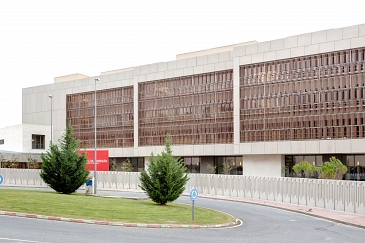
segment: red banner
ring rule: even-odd
[[[97,158],[96,159],[96,170],[99,171],[109,171],[109,157],[108,150],[97,150],[96,153]],[[81,150],[80,149],[79,154],[82,154],[84,151],[86,154],[87,161],[86,168],[87,169],[91,171],[94,171],[94,150]]]

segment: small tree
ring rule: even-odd
[[[299,163],[294,165],[293,168],[294,172],[300,177],[303,177],[307,178],[313,176],[317,171],[317,167],[314,165],[313,165],[307,161],[303,161]]]
[[[110,167],[110,171],[116,171],[116,162],[114,158],[112,161],[111,159]]]
[[[229,172],[233,169],[231,165],[233,161],[233,159],[229,157],[223,162],[222,166],[223,164],[222,172],[223,174],[227,174],[227,175],[231,173]]]
[[[27,159],[28,161],[28,169],[40,169],[41,167],[41,163],[38,162],[38,159],[34,158],[30,155],[29,156]]]
[[[4,168],[18,168],[19,166],[19,158],[17,157],[13,154],[11,159],[10,160],[6,160],[2,155],[1,160],[1,165],[2,163],[1,167]]]
[[[321,168],[320,166],[320,178],[331,179],[342,179],[344,174],[348,171],[347,166],[342,164],[342,162],[338,159],[336,157],[332,156],[329,162],[325,162]]]
[[[151,199],[153,201],[161,205],[166,205],[167,202],[171,202],[175,200],[182,194],[185,189],[185,185],[189,179],[186,173],[185,174],[186,169],[180,158],[176,159],[173,156],[171,146],[171,141],[168,133],[166,136],[166,145],[164,151],[156,156],[152,152],[149,161],[149,165],[147,169],[142,171],[140,175],[140,179],[141,183],[140,187]]]
[[[5,159],[3,155],[1,153],[0,156],[0,168],[4,168],[6,160]]]
[[[217,166],[207,163],[207,167],[206,167],[210,174],[215,174],[216,172]]]
[[[125,159],[127,160],[123,161],[121,167],[122,171],[127,172],[132,172],[133,170],[133,166],[130,161],[129,159]]]
[[[56,191],[61,193],[68,194],[75,192],[78,188],[86,182],[89,171],[85,169],[86,162],[87,162],[85,154],[80,155],[78,154],[80,141],[73,138],[73,130],[70,123],[66,129],[65,133],[59,141],[59,145],[56,145],[51,142],[50,147],[46,154],[46,155],[41,154],[42,164],[42,169],[40,175],[44,182]]]

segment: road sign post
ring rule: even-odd
[[[194,202],[198,197],[198,190],[194,188],[193,188],[190,193],[190,197],[192,201],[192,220],[194,220]]]

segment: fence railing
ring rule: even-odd
[[[365,214],[365,182],[361,181],[327,180],[281,177],[264,177],[233,175],[201,174],[189,174],[189,180],[186,187],[185,193],[188,193],[192,188],[196,188],[201,194],[260,199],[272,201],[285,202],[293,204],[303,205],[362,214]],[[138,186],[140,183],[139,177],[140,173],[136,172],[97,172],[97,189],[133,190],[142,191]],[[0,173],[4,179],[3,185],[29,186],[34,187],[45,187],[47,186],[39,176],[40,170],[12,169],[0,169]]]

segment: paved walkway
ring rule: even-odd
[[[332,221],[365,229],[365,215],[345,212],[341,211],[324,209],[322,208],[298,205],[281,202],[276,202],[258,199],[244,198],[223,196],[199,194],[199,197],[240,202],[272,207],[308,215]],[[97,196],[112,197],[120,197],[138,199],[147,198],[146,194],[139,191],[129,190],[123,190],[125,191],[111,189],[105,190],[98,189]],[[35,218],[40,218],[52,220],[69,221],[73,222],[97,224],[104,224],[115,225],[112,223],[86,220],[84,221],[76,219],[67,219],[51,217],[28,214],[22,214],[11,212],[0,211],[0,214],[12,216],[17,216]],[[200,228],[203,226],[193,225],[169,225],[171,226],[153,224],[149,225],[141,224],[127,224],[123,225],[119,224],[114,224],[117,225],[131,227],[148,227],[155,228],[168,227],[175,228],[173,227],[182,228]],[[240,222],[233,222],[226,225],[212,225],[208,227],[224,227],[237,225]],[[79,190],[80,192],[84,192],[84,190]],[[184,194],[182,195],[189,196],[188,194]]]

